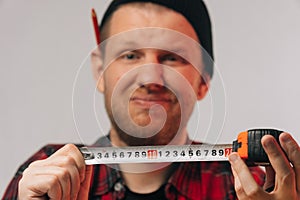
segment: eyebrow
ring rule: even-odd
[[[132,50],[145,49],[151,49],[149,48],[156,49],[171,52],[179,55],[183,55],[187,56],[189,53],[190,52],[189,47],[188,47],[184,44],[175,42],[175,44],[169,44],[163,45],[155,43],[154,44],[139,40],[137,41],[132,38],[119,38],[112,43],[110,44],[114,46],[114,49],[113,47],[115,53],[117,52],[124,51],[128,50],[128,51]]]
[[[134,47],[131,49],[157,49],[159,50],[172,52],[178,54],[182,53],[186,53],[188,50],[183,46],[179,46],[177,45],[173,46],[172,44],[163,48],[161,46],[155,45],[142,45],[138,43],[135,41],[126,41],[122,40],[125,42],[118,43],[119,48],[126,47]]]

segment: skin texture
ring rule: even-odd
[[[175,64],[172,69],[187,80],[193,91],[197,100],[201,100],[207,92],[210,80],[204,81],[205,74],[199,74],[191,64],[184,62],[168,52],[155,49],[147,48],[132,52],[123,52],[117,59],[110,63],[108,68],[104,68],[106,60],[102,58],[101,53],[97,50],[92,53],[92,61],[93,69],[99,91],[104,93],[107,111],[112,121],[111,133],[111,140],[115,145],[122,146],[136,144],[142,141],[125,134],[119,129],[112,116],[111,106],[113,90],[121,78],[138,65],[149,64],[151,70],[141,73],[128,73],[133,77],[132,82],[124,82],[124,87],[120,87],[120,99],[123,94],[132,94],[133,98],[129,102],[129,110],[130,118],[138,125],[142,127],[146,126],[150,123],[149,110],[153,103],[161,105],[168,112],[166,124],[155,138],[149,138],[149,144],[167,144],[172,139],[177,128],[174,123],[183,116],[177,99],[173,96],[176,92],[162,87],[170,81],[164,76],[164,70],[159,64],[171,65]],[[65,199],[88,199],[89,185],[92,173],[92,166],[85,166],[83,158],[76,146],[68,144],[47,159],[33,162],[25,171],[19,185],[19,199]],[[265,187],[275,185],[274,192],[266,193],[263,188],[258,187],[245,164],[234,152],[229,158],[235,178],[235,188],[240,199],[299,199],[300,183],[300,151],[298,145],[289,134],[284,133],[280,137],[280,144],[284,151],[275,142],[272,138],[267,136],[262,139],[262,143],[270,159],[273,168],[267,168],[268,179]],[[161,27],[176,30],[197,41],[197,37],[192,27],[182,15],[169,10],[165,10],[163,19],[159,13],[151,10],[127,6],[120,8],[113,16],[111,25],[107,33],[113,35],[131,29],[146,27]],[[128,187],[134,192],[145,193],[154,191],[162,185],[169,175],[170,167],[139,175],[123,172],[123,176]],[[186,141],[187,133],[183,129],[174,143],[182,144]],[[125,90],[135,84],[139,86],[132,90]]]

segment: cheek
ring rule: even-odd
[[[182,74],[190,85],[194,90],[197,94],[197,92],[199,88],[199,86],[201,82],[201,78],[199,72],[195,70],[192,69],[185,73],[182,73]]]
[[[115,87],[118,82],[121,78],[123,74],[123,73],[113,69],[114,68],[111,67],[107,68],[105,72],[103,78],[104,76],[104,87],[106,94],[107,92],[111,93]]]

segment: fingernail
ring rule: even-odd
[[[238,160],[238,155],[236,154],[233,154],[229,155],[229,160],[230,162],[234,162]]]
[[[286,143],[291,141],[291,139],[289,135],[287,134],[283,134],[281,138],[283,142],[287,142]]]
[[[268,149],[274,148],[274,143],[272,139],[270,138],[268,138],[263,144],[264,147]]]

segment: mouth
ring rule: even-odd
[[[158,96],[135,96],[129,99],[133,103],[142,107],[149,108],[154,105],[160,104],[158,105],[164,105],[168,104],[173,103],[173,100],[170,98]]]

